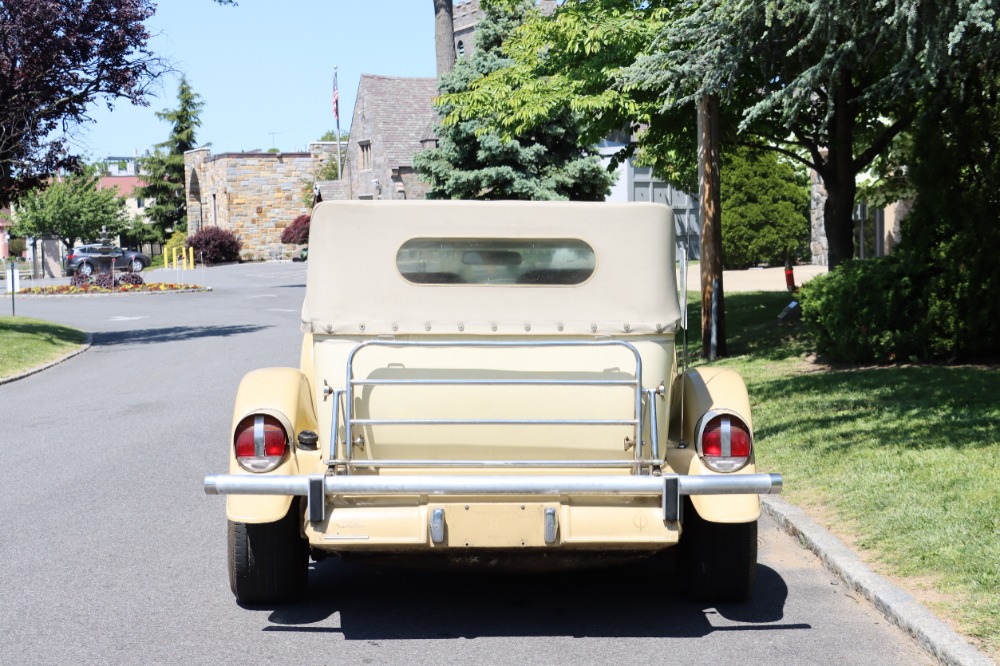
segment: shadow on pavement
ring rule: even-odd
[[[701,637],[716,631],[746,631],[812,629],[809,624],[781,624],[788,588],[776,570],[759,564],[755,597],[749,603],[709,605],[684,600],[674,589],[668,568],[647,563],[581,571],[537,573],[495,573],[466,569],[419,570],[368,565],[333,558],[314,565],[310,571],[308,595],[303,602],[274,609],[263,631],[342,634],[348,640],[373,640],[467,638],[502,636],[641,637]],[[339,612],[339,627],[313,626],[325,621]]]
[[[179,326],[154,329],[143,329],[95,333],[93,346],[109,346],[129,344],[150,344],[183,340],[223,337],[228,337],[258,332],[271,326],[249,325],[238,325],[234,326],[216,326],[194,327]]]

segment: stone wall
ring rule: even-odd
[[[185,153],[185,159],[188,175],[188,216],[189,234],[209,226],[215,226],[232,231],[243,243],[242,255],[246,260],[287,258],[291,249],[280,243],[280,234],[297,216],[310,212],[311,188],[317,170],[336,152],[336,142],[311,143],[309,153],[225,153],[214,156],[205,148]]]

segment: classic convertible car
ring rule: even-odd
[[[745,384],[735,372],[708,366],[679,370],[677,347],[682,316],[676,285],[674,225],[671,209],[657,204],[514,202],[344,202],[319,203],[312,216],[300,368],[264,368],[245,375],[236,394],[227,473],[205,477],[205,492],[227,495],[230,587],[241,603],[270,603],[292,599],[305,588],[310,555],[386,555],[397,559],[438,558],[552,562],[652,556],[677,548],[679,584],[694,596],[715,600],[745,599],[755,583],[759,494],[781,492],[781,476],[755,470],[753,427]]]

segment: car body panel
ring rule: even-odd
[[[758,474],[752,460],[736,472],[721,474],[706,467],[694,446],[698,423],[705,414],[719,409],[753,427],[745,385],[735,372],[710,367],[679,373],[675,346],[680,317],[676,288],[672,212],[665,205],[528,202],[362,202],[322,202],[313,213],[299,368],[272,368],[248,374],[238,389],[232,429],[248,414],[268,414],[282,422],[292,445],[288,457],[271,473],[249,473],[237,463],[230,438],[230,474],[206,477],[206,492],[228,494],[227,515],[232,522],[274,523],[290,509],[301,512],[302,533],[314,550],[338,552],[433,552],[528,549],[586,552],[650,552],[676,545],[682,538],[681,495],[689,495],[700,517],[715,523],[755,522],[760,509],[757,493],[780,490],[780,476]],[[294,446],[303,429],[319,434],[315,451]],[[584,261],[594,258],[585,271],[567,270]]]

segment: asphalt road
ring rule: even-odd
[[[757,592],[752,603],[712,607],[685,602],[672,588],[668,571],[645,566],[545,574],[499,574],[473,570],[404,570],[330,560],[313,565],[308,599],[297,605],[271,609],[242,609],[232,599],[226,575],[224,499],[202,493],[204,474],[224,471],[232,403],[240,376],[253,368],[298,364],[298,316],[305,278],[302,264],[260,264],[220,267],[182,277],[214,287],[210,293],[18,299],[17,314],[71,324],[94,333],[94,345],[87,352],[46,371],[0,387],[0,664],[292,663],[297,664],[614,664],[621,663],[746,664],[924,664],[930,660],[863,600],[842,585],[809,553],[763,518]],[[147,273],[148,279],[174,281],[173,272]]]

